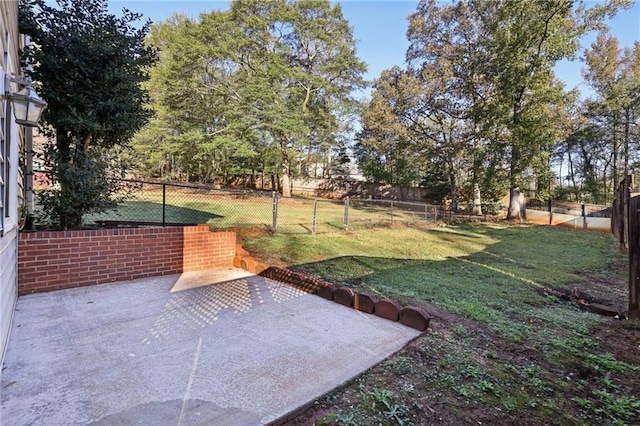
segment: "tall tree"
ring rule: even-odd
[[[311,135],[335,128],[336,120],[332,115],[325,115],[326,120],[317,120],[317,115],[323,115],[327,105],[335,106],[347,102],[352,102],[351,92],[365,84],[361,77],[367,66],[357,58],[352,32],[338,5],[332,6],[325,0],[286,1],[282,0],[265,3],[258,0],[233,2],[230,11],[244,33],[253,43],[252,79],[245,98],[254,108],[259,124],[279,147],[281,152],[283,185],[283,196],[290,196],[290,180],[291,172],[290,157],[292,147],[310,144]]]
[[[179,138],[187,131],[193,132],[196,151],[201,152],[209,141],[213,151],[219,154],[225,150],[234,161],[246,158],[261,160],[277,149],[279,153],[283,195],[290,196],[290,177],[296,164],[293,160],[312,148],[336,144],[336,135],[342,123],[341,112],[349,110],[354,101],[351,96],[352,91],[364,85],[362,75],[366,69],[365,64],[358,59],[351,30],[338,5],[334,6],[323,0],[286,1],[282,0],[268,2],[248,0],[232,2],[228,11],[201,14],[199,23],[183,18],[176,18],[153,31],[151,42],[161,50],[161,62],[158,73],[153,75],[154,82],[164,94],[156,100],[170,113],[166,118],[178,118],[167,124]],[[180,74],[190,90],[181,95],[173,82]],[[188,125],[189,129],[176,125],[181,121]]]
[[[499,123],[507,133],[505,141],[493,145],[491,149],[502,150],[509,163],[510,202],[508,218],[521,218],[523,210],[520,204],[520,186],[526,173],[535,162],[540,162],[540,156],[548,156],[548,147],[554,145],[561,136],[561,115],[555,114],[553,105],[561,104],[565,96],[560,83],[554,78],[553,67],[559,60],[571,58],[575,55],[582,35],[591,30],[601,27],[603,19],[616,13],[621,2],[613,1],[586,8],[585,4],[567,0],[554,0],[473,2],[488,29],[487,36],[483,42],[483,50],[488,54],[488,58],[479,69],[480,73],[490,79],[494,86],[493,100],[488,106],[494,122]]]
[[[479,19],[474,8],[466,2],[458,2],[448,5],[443,5],[432,0],[419,2],[416,12],[410,15],[407,36],[410,43],[406,57],[408,65],[423,83],[424,89],[424,100],[423,111],[435,116],[440,124],[447,122],[445,127],[455,131],[443,133],[443,139],[437,149],[444,153],[449,153],[446,164],[449,169],[453,200],[455,199],[456,187],[453,178],[461,163],[456,164],[452,162],[452,152],[459,158],[464,150],[466,157],[465,163],[472,177],[472,213],[482,215],[481,200],[481,177],[485,155],[486,138],[481,115],[482,107],[488,95],[490,88],[478,70],[479,65],[487,59],[481,43],[487,35],[487,30]]]
[[[214,12],[202,15],[200,24],[182,15],[174,15],[165,22],[152,26],[148,42],[159,50],[160,61],[151,71],[151,79],[147,85],[152,96],[151,104],[157,112],[157,118],[146,128],[136,136],[136,147],[141,153],[152,152],[158,153],[149,159],[163,177],[176,179],[209,181],[226,174],[244,161],[254,167],[260,153],[257,134],[251,131],[251,117],[234,108],[239,98],[239,67],[234,55],[241,55],[242,51],[233,52],[230,46],[241,37],[237,28],[231,21],[229,12]]]
[[[637,151],[638,134],[635,128],[636,121],[640,115],[640,43],[636,42],[633,48],[621,49],[616,38],[611,36],[605,32],[601,32],[590,48],[585,50],[585,66],[583,70],[583,76],[595,94],[585,102],[586,112],[594,127],[598,129],[602,139],[608,143],[611,161],[611,175],[608,183],[605,183],[605,195],[609,186],[612,192],[621,178],[629,173],[633,165],[634,155]]]
[[[46,153],[51,178],[61,186],[46,201],[51,214],[63,229],[76,229],[82,225],[82,215],[91,212],[100,211],[109,206],[113,189],[106,178],[108,168],[102,161],[103,150],[120,145],[126,145],[130,139],[152,116],[152,111],[146,107],[147,94],[140,84],[148,79],[148,68],[156,61],[155,51],[145,45],[144,39],[149,27],[148,23],[137,29],[133,24],[142,17],[125,9],[121,18],[107,12],[107,2],[102,0],[57,0],[57,7],[44,0],[23,0],[20,4],[20,24],[22,32],[31,36],[32,46],[25,52],[33,68],[30,76],[41,84],[42,95],[49,105],[42,117],[45,133],[49,138],[49,147]]]
[[[362,115],[362,131],[358,136],[358,143],[356,147],[356,156],[365,176],[377,183],[401,185],[416,185],[420,183],[424,173],[427,146],[419,142],[417,133],[412,131],[412,126],[419,125],[422,118],[419,111],[421,92],[420,83],[413,75],[402,70],[398,66],[391,69],[383,71],[380,78],[375,81],[371,100]]]
[[[521,218],[519,187],[535,174],[539,188],[550,180],[550,152],[566,130],[561,124],[567,108],[564,100],[568,97],[553,74],[553,67],[558,60],[574,57],[581,35],[600,26],[604,17],[611,16],[624,1],[613,1],[586,8],[585,3],[568,0],[499,0],[488,2],[478,0],[458,1],[443,6],[434,0],[422,0],[409,20],[408,38],[411,43],[407,55],[408,66],[424,81],[424,110],[431,118],[441,114],[448,117],[447,122],[458,127],[444,147],[465,146],[465,152],[471,159],[474,211],[480,212],[480,182],[491,182],[506,169],[510,191],[509,218]]]
[[[507,133],[505,139],[493,144],[492,149],[501,151],[509,161],[509,175],[510,197],[507,218],[521,219],[523,210],[520,201],[520,185],[523,174],[535,158],[543,152],[545,146],[554,142],[546,130],[552,129],[558,125],[550,115],[544,115],[544,104],[560,101],[563,92],[554,80],[552,68],[558,60],[572,56],[576,52],[578,36],[573,18],[573,2],[568,0],[550,1],[498,1],[479,5],[479,14],[492,17],[488,24],[489,36],[486,40],[486,51],[490,53],[490,59],[481,68],[482,74],[490,78],[495,88],[490,106],[494,121],[501,125]]]

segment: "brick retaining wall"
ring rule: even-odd
[[[18,250],[18,279],[19,295],[68,288],[213,268],[232,266],[236,247],[236,234],[232,232],[210,232],[208,225],[184,227],[113,229],[77,231],[43,231],[20,234]]]

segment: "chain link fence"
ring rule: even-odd
[[[88,215],[84,219],[87,226],[111,227],[124,226],[169,226],[191,224],[208,224],[215,229],[252,226],[289,234],[310,234],[334,232],[338,230],[351,230],[386,223],[401,223],[450,222],[464,220],[487,220],[486,216],[455,215],[441,206],[422,203],[372,199],[350,199],[334,200],[299,197],[285,198],[274,192],[246,190],[217,189],[206,186],[129,180],[124,180],[132,195],[115,209],[104,213]]]

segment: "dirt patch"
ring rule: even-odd
[[[582,281],[571,284],[557,290],[566,295],[568,299],[585,301],[589,304],[599,304],[609,306],[621,313],[626,313],[628,306],[628,291],[626,281],[616,276],[591,273],[581,273]]]
[[[601,305],[607,308],[607,312],[600,312],[597,308],[590,311],[608,316],[610,312],[620,313],[619,318],[624,318],[628,308],[628,267],[626,262],[616,261],[610,264],[606,271],[596,272],[576,272],[576,275],[580,276],[580,280],[562,287],[547,289],[541,293],[551,294],[561,298],[567,300],[577,303],[587,309],[592,305]]]
[[[614,354],[616,358],[627,363],[640,366],[640,322],[622,321],[612,319],[593,329],[592,334],[606,351]],[[640,381],[639,385],[636,389],[640,389]],[[639,380],[640,376],[636,374]]]

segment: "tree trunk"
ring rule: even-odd
[[[478,171],[480,162],[479,155],[480,144],[479,140],[480,126],[476,121],[474,124],[474,139],[473,146],[474,154],[473,175],[472,180],[473,184],[473,188],[472,199],[473,197],[472,214],[475,215],[480,216],[484,213],[482,212],[481,197],[481,193],[478,175]]]
[[[629,173],[629,165],[630,159],[629,148],[629,140],[630,122],[631,118],[630,115],[630,111],[627,107],[625,110],[624,134],[624,149],[623,147],[624,153],[624,176],[627,176]]]
[[[510,198],[507,219],[512,220],[518,219],[518,220],[522,221],[524,217],[523,212],[524,202],[524,198],[520,191],[521,190],[517,187],[510,189]]]
[[[571,153],[569,151],[568,156],[569,166],[569,170],[573,191],[576,192],[577,190],[574,169]]]
[[[523,196],[521,192],[519,187],[514,184],[514,178],[512,175],[511,179],[511,188],[509,192],[509,208],[507,211],[507,220],[512,220],[516,219],[521,220],[525,217],[522,211],[523,204]]]
[[[282,197],[291,197],[290,172],[290,164],[288,155],[287,142],[286,138],[281,138],[280,143],[282,159]]]
[[[282,178],[282,196],[285,197],[291,197],[291,183],[290,176],[287,174],[283,173]]]
[[[521,195],[520,190],[517,184],[518,177],[521,170],[520,159],[520,148],[518,139],[516,134],[512,130],[511,141],[511,153],[509,177],[510,190],[509,209],[508,207],[507,219],[512,220],[517,219],[521,221],[522,219],[522,205],[520,197]],[[519,126],[520,120],[520,102],[524,93],[524,87],[518,100],[513,104],[513,114],[512,123],[515,129]]]
[[[606,200],[608,196],[608,181],[607,174],[608,166],[606,163],[603,168],[603,174],[602,178],[603,188],[603,195],[602,197]],[[601,198],[598,198],[596,202],[596,203],[600,203]],[[614,189],[615,191],[615,186]]]
[[[619,142],[617,138],[617,134],[616,129],[618,121],[617,118],[617,114],[614,114],[613,122],[612,127],[612,164],[612,183],[611,187],[615,188],[619,181],[618,174],[618,168]]]
[[[560,161],[558,167],[558,185],[561,190],[563,188],[562,181],[562,170],[564,158],[564,156],[563,155],[560,159]]]
[[[628,319],[640,319],[640,218],[638,214],[640,207],[640,197],[633,197],[629,199],[628,210],[624,213],[628,215],[628,245],[629,267],[629,292]]]
[[[457,182],[456,177],[454,172],[451,172],[449,178],[450,178],[451,192],[451,207],[452,211],[457,212],[458,210],[458,201],[457,186]]]
[[[479,216],[483,214],[482,210],[480,185],[479,184],[478,179],[474,171],[473,184],[473,201],[472,214]]]

